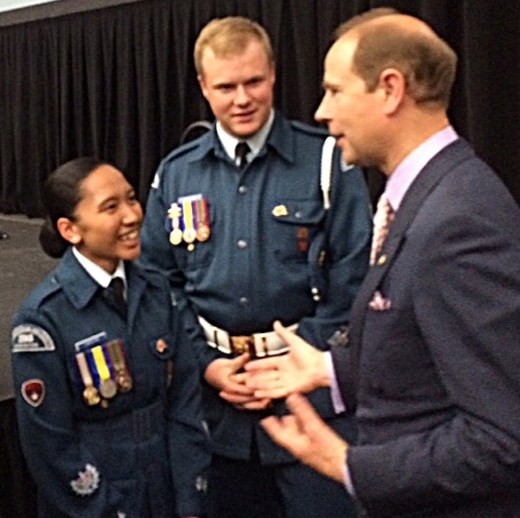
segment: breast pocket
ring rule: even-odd
[[[146,348],[149,354],[147,362],[148,364],[148,377],[147,382],[153,385],[156,390],[162,391],[170,386],[172,381],[174,365],[173,360],[175,353],[175,345],[171,334],[162,334],[153,338],[149,338],[146,342]]]
[[[271,234],[272,240],[275,245],[275,256],[278,261],[285,263],[305,263],[311,243],[321,229],[325,215],[325,211],[321,202],[310,200],[285,200],[273,202],[271,210]]]

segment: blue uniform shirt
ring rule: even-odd
[[[208,346],[194,316],[198,314],[214,325],[234,335],[245,335],[272,330],[273,321],[278,319],[287,325],[298,323],[298,334],[320,349],[328,348],[327,341],[349,321],[350,306],[367,269],[371,230],[370,203],[362,171],[356,168],[341,172],[336,153],[332,178],[330,211],[325,210],[320,184],[320,167],[322,147],[326,135],[324,131],[296,122],[288,121],[276,114],[271,131],[263,148],[244,169],[240,170],[224,151],[214,129],[201,137],[175,150],[162,161],[154,180],[147,204],[142,236],[143,251],[140,262],[147,267],[157,268],[168,276],[179,303],[192,309],[191,329],[203,372],[209,363],[223,354]],[[260,456],[264,462],[287,461],[291,456],[274,445],[257,424],[262,413],[239,411],[219,398],[217,391],[208,387],[207,407],[215,452],[234,458],[248,459],[253,428],[257,433]],[[177,222],[171,216],[174,203],[181,207],[187,196],[205,200],[211,234],[207,240],[172,244],[170,237]],[[316,391],[310,397],[322,416],[331,418],[334,414],[328,391]],[[314,298],[313,288],[319,289],[319,301]]]
[[[174,501],[180,516],[198,515],[202,513],[205,471],[209,463],[207,437],[202,425],[199,372],[180,320],[178,308],[173,306],[167,281],[161,275],[143,272],[130,262],[126,264],[128,313],[126,319],[108,301],[103,290],[82,267],[69,249],[58,266],[32,293],[15,316],[12,345],[13,368],[22,446],[39,493],[39,509],[41,516],[142,517],[172,516]],[[77,360],[77,352],[92,350],[80,344],[108,342],[119,338],[133,386],[98,404],[88,405],[83,395],[85,388]],[[106,365],[115,379],[114,366],[105,351]],[[86,353],[90,363],[94,355]]]

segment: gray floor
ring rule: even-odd
[[[37,219],[30,219],[24,216],[0,214],[0,230],[9,233],[9,239],[0,240],[0,336],[1,340],[0,353],[0,400],[4,400],[12,394],[10,360],[10,331],[11,319],[19,305],[31,290],[45,275],[56,264],[56,260],[49,257],[42,251],[39,245],[38,238],[41,220]]]

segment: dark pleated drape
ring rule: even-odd
[[[136,187],[141,201],[145,200],[153,173],[161,157],[178,143],[184,128],[193,121],[212,117],[200,94],[193,65],[192,48],[198,31],[210,18],[239,14],[258,20],[270,32],[277,57],[276,105],[288,116],[310,122],[321,95],[322,61],[336,26],[351,16],[370,7],[388,5],[424,18],[457,50],[460,59],[458,77],[454,90],[451,116],[456,129],[474,145],[480,155],[494,167],[520,202],[520,1],[458,0],[388,1],[347,0],[142,0],[128,4],[13,25],[0,28],[0,212],[20,212],[33,217],[41,214],[40,187],[49,172],[61,162],[79,155],[95,155],[110,161],[126,172]],[[378,181],[369,177],[372,191],[379,188]]]

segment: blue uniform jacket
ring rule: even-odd
[[[382,253],[386,259],[369,270],[352,310],[351,348],[332,347],[336,371],[344,399],[357,407],[360,444],[349,449],[348,463],[356,495],[372,517],[410,516],[456,518],[520,516],[520,233],[520,210],[500,180],[474,153],[462,138],[445,148],[428,163],[409,188],[391,226]],[[386,302],[385,309],[374,309],[370,302],[376,291]]]
[[[371,217],[369,199],[362,172],[357,167],[345,172],[340,170],[336,152],[332,177],[330,211],[325,210],[320,184],[320,164],[325,132],[300,123],[287,121],[277,113],[270,134],[259,154],[241,171],[225,153],[214,129],[198,139],[175,150],[162,161],[154,180],[148,200],[142,234],[143,252],[140,261],[147,267],[158,268],[169,277],[176,296],[208,321],[234,335],[245,335],[272,330],[273,321],[278,319],[287,325],[299,323],[298,334],[320,349],[328,348],[327,341],[348,322],[351,303],[367,269],[371,230]],[[266,462],[288,461],[290,455],[274,445],[258,424],[261,413],[239,411],[219,398],[217,391],[208,387],[208,415],[215,451],[231,458],[248,459],[252,434],[255,427],[261,459]],[[167,216],[171,206],[184,196],[199,195],[208,201],[211,233],[208,241],[174,245],[169,240],[172,220]],[[191,331],[198,349],[202,370],[222,353],[208,346],[194,317]],[[313,402],[322,416],[333,417],[334,413],[327,389],[312,393]],[[312,287],[319,290],[319,301],[313,298]],[[285,411],[280,403],[274,411],[278,413]]]
[[[85,271],[69,249],[58,266],[32,293],[15,316],[12,349],[14,381],[17,392],[17,407],[22,445],[31,472],[38,486],[40,515],[48,517],[172,517],[174,502],[181,516],[202,514],[205,470],[209,462],[207,438],[202,426],[198,369],[179,318],[179,310],[173,306],[167,281],[158,274],[145,273],[132,263],[125,264],[128,287],[128,313],[126,321],[107,300],[101,288]],[[121,339],[133,386],[127,393],[119,393],[105,405],[88,406],[82,396],[84,388],[76,361],[77,343],[103,331],[107,340]]]

